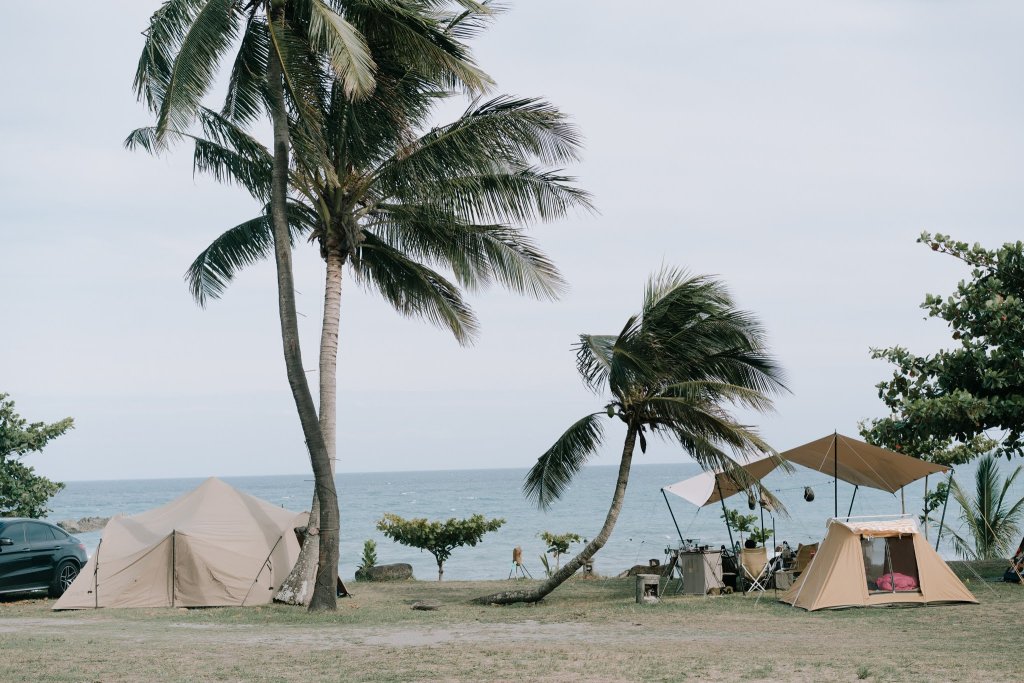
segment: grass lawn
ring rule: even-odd
[[[770,591],[761,601],[739,595],[712,598],[669,596],[657,605],[635,605],[633,579],[573,580],[536,606],[489,607],[470,604],[469,599],[505,588],[510,582],[407,582],[392,584],[352,584],[355,598],[340,600],[337,613],[312,615],[299,608],[276,605],[252,608],[103,610],[53,613],[48,598],[0,601],[0,644],[3,680],[14,681],[461,681],[667,681],[688,680],[775,681],[1019,681],[1022,638],[1018,618],[1024,606],[1024,587],[973,580],[968,584],[982,604],[892,609],[862,609],[809,613],[775,602]],[[441,604],[438,611],[411,610],[412,603],[422,600]]]

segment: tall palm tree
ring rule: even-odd
[[[475,87],[483,87],[487,79],[437,23],[436,2],[406,0],[168,0],[152,16],[136,75],[136,93],[157,116],[154,140],[159,145],[191,125],[214,79],[221,59],[243,31],[232,70],[224,113],[232,121],[250,122],[266,111],[273,127],[273,158],[269,196],[269,213],[278,278],[279,315],[287,375],[310,455],[321,512],[319,542],[320,559],[310,610],[334,609],[338,550],[338,508],[331,463],[302,366],[295,308],[287,202],[290,155],[293,145],[304,150],[303,159],[329,174],[333,166],[318,154],[325,150],[323,122],[318,116],[324,83],[334,79],[351,99],[362,98],[374,90],[373,63],[364,39],[344,16],[347,12],[371,14],[424,65]]]
[[[961,508],[960,519],[966,528],[966,533],[962,535],[948,525],[943,525],[953,538],[953,545],[958,555],[964,559],[983,560],[1002,559],[1011,556],[1018,537],[1020,521],[1024,515],[1024,497],[1012,503],[1005,498],[1022,469],[1019,465],[1004,481],[1000,476],[997,457],[991,453],[979,459],[975,477],[975,495],[973,500],[956,480],[952,480],[949,491]]]
[[[524,590],[514,590],[478,598],[480,603],[538,602],[570,577],[603,547],[613,530],[625,496],[635,446],[646,452],[647,434],[655,434],[680,445],[703,469],[722,468],[745,486],[754,485],[732,458],[775,453],[752,428],[738,423],[728,410],[729,406],[765,411],[772,407],[770,395],[784,389],[781,370],[767,352],[763,330],[753,316],[737,309],[723,285],[709,276],[690,276],[676,269],[664,269],[648,281],[641,313],[630,317],[618,335],[582,335],[576,347],[577,368],[586,385],[597,394],[607,392],[609,400],[602,411],[580,418],[541,456],[525,478],[524,494],[544,509],[557,500],[601,444],[604,434],[602,418],[618,418],[627,427],[612,501],[602,528],[580,553],[540,585]]]
[[[293,231],[316,242],[326,263],[325,300],[320,355],[320,425],[332,463],[336,456],[336,368],[342,270],[348,264],[358,280],[381,293],[400,313],[424,317],[450,330],[461,344],[471,342],[478,325],[459,288],[474,290],[493,282],[513,291],[541,298],[556,298],[565,285],[553,264],[532,244],[519,227],[523,222],[559,218],[571,207],[590,208],[589,197],[549,165],[578,158],[579,134],[562,113],[544,101],[503,97],[473,104],[455,122],[422,132],[438,100],[453,93],[444,83],[437,83],[385,47],[378,49],[373,28],[352,20],[366,36],[378,68],[376,92],[354,102],[335,84],[322,112],[332,173],[310,173],[298,149],[291,173]],[[224,116],[202,109],[200,116],[205,137],[194,136],[196,168],[242,184],[261,202],[267,199],[272,155]],[[269,254],[271,225],[265,213],[224,233],[194,261],[186,277],[199,304],[220,295],[239,269]],[[304,553],[279,595],[288,601],[302,601],[303,573],[311,561],[312,544],[304,544]],[[480,25],[479,17],[466,11],[449,20],[446,30],[466,36]],[[137,130],[126,142],[153,150],[155,132],[153,128]],[[455,284],[436,271],[438,267],[453,273]],[[318,501],[315,495],[311,517],[315,526]]]

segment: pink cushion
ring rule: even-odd
[[[908,591],[917,589],[918,585],[917,578],[896,572],[889,574],[884,574],[877,579],[876,584],[879,589],[889,591],[893,590],[893,583],[895,583],[895,591]]]

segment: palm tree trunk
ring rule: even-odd
[[[585,546],[581,552],[559,569],[540,585],[530,589],[507,591],[474,599],[475,603],[490,604],[511,604],[521,602],[538,602],[571,577],[605,545],[615,525],[623,504],[638,428],[631,424],[628,429],[621,458],[616,485],[611,504],[604,523],[599,533]]]
[[[271,193],[271,209],[278,280],[279,312],[286,371],[310,456],[315,482],[315,490],[320,502],[319,539],[319,559],[315,585],[309,606],[310,611],[336,610],[336,584],[338,560],[338,537],[339,519],[338,506],[330,459],[318,421],[317,411],[310,392],[303,367],[299,342],[288,224],[286,210],[290,139],[284,99],[283,71],[277,51],[272,48],[267,68],[269,104],[274,136],[274,159]],[[284,0],[271,0],[270,21],[278,22],[283,16]]]
[[[340,320],[340,303],[344,258],[339,250],[329,248],[325,256],[326,268],[324,307],[319,360],[319,390],[320,394],[319,423],[331,464],[332,478],[336,470],[337,361]],[[275,601],[298,605],[306,605],[310,602],[319,555],[318,527],[320,515],[319,497],[314,489],[311,505],[310,518],[299,556],[292,570],[282,583],[275,597]]]

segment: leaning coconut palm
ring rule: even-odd
[[[584,417],[571,426],[538,460],[525,479],[524,494],[544,509],[557,500],[603,441],[602,417],[617,418],[625,424],[626,433],[612,502],[602,528],[578,555],[538,586],[524,590],[514,590],[478,598],[480,603],[538,602],[574,574],[602,548],[612,532],[624,499],[636,442],[644,453],[647,432],[677,442],[704,469],[722,468],[744,486],[755,485],[732,458],[775,453],[751,428],[738,423],[729,413],[728,406],[764,411],[771,409],[770,394],[784,390],[781,371],[767,352],[762,328],[750,314],[737,310],[723,285],[710,277],[692,277],[673,269],[665,269],[648,282],[641,314],[629,318],[619,335],[581,335],[577,350],[577,368],[587,386],[597,393],[608,392],[611,397],[604,410]]]
[[[451,40],[427,18],[415,12],[421,5],[383,0],[368,2],[309,0],[169,0],[152,16],[136,76],[136,94],[157,114],[154,143],[160,147],[190,126],[215,77],[220,60],[242,34],[231,75],[225,113],[231,120],[250,122],[266,111],[272,124],[274,144],[269,197],[269,213],[278,276],[279,312],[287,374],[309,452],[321,511],[319,542],[320,559],[310,610],[335,609],[338,549],[338,509],[331,464],[302,365],[298,342],[287,212],[288,176],[292,143],[304,150],[303,158],[325,173],[333,169],[328,160],[316,156],[323,151],[323,122],[318,118],[321,87],[331,73],[350,98],[364,97],[374,89],[373,64],[364,39],[344,17],[349,5],[382,16],[382,22],[411,54],[428,55],[422,62],[439,64],[439,70],[482,85],[486,79],[467,59],[435,58],[441,45]],[[422,5],[429,12],[437,3]],[[290,127],[289,112],[295,113]]]
[[[975,495],[973,500],[956,480],[951,480],[949,491],[961,508],[960,519],[966,529],[963,535],[944,523],[942,527],[952,535],[954,549],[961,558],[973,560],[990,560],[1007,558],[1011,555],[1019,535],[1019,525],[1024,515],[1024,497],[1012,503],[1005,498],[1021,471],[1020,465],[1004,480],[1000,477],[997,458],[991,453],[980,458],[975,475]]]

